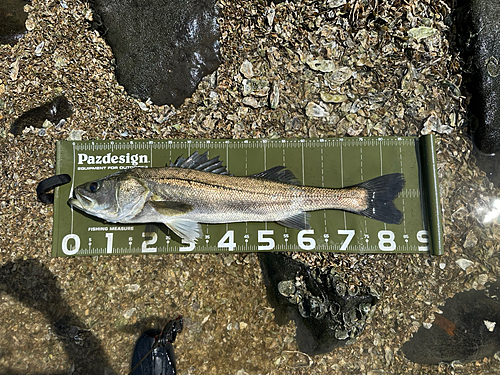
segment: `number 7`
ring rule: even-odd
[[[347,235],[347,237],[340,247],[340,250],[347,250],[347,248],[353,238],[355,234],[355,230],[343,230],[339,229],[338,232],[339,235]]]

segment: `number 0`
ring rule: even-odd
[[[80,245],[80,239],[78,235],[74,234],[69,234],[65,236],[64,237],[62,241],[62,250],[64,254],[69,255],[74,255],[79,251]],[[69,239],[74,241],[74,245],[72,249],[68,249],[68,243]]]

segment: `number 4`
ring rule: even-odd
[[[236,244],[234,240],[234,230],[228,230],[224,235],[218,242],[218,247],[221,248],[226,248],[229,250],[227,251],[232,251],[236,248]]]

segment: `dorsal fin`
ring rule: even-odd
[[[269,169],[253,175],[251,175],[248,177],[260,178],[280,182],[295,185],[301,185],[300,183],[291,171],[284,166],[276,166]]]
[[[219,160],[219,156],[209,160],[208,157],[208,151],[200,155],[197,150],[187,158],[179,156],[174,163],[170,163],[170,167],[175,167],[179,168],[192,169],[201,171],[214,173],[224,175],[231,175],[227,170],[225,166],[222,165],[222,161]]]

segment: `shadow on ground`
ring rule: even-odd
[[[71,373],[75,375],[80,374],[104,374],[109,375],[113,373],[99,341],[89,330],[82,328],[86,325],[72,312],[71,308],[62,297],[61,289],[56,285],[56,276],[44,265],[33,259],[9,262],[0,267],[0,293],[5,293],[17,298],[20,302],[41,312],[51,323],[52,332],[57,335],[69,358],[72,368],[62,372],[57,372],[50,375]],[[8,373],[12,375],[25,374],[9,368]]]
[[[456,294],[453,298],[447,299],[445,306],[441,308],[443,314],[435,314],[435,319],[430,327],[422,327],[415,333],[411,339],[402,346],[402,351],[409,360],[417,363],[428,364],[451,363],[455,362],[464,363],[482,360],[485,357],[491,357],[500,350],[500,329],[496,326],[500,319],[500,282],[488,285],[486,289],[481,291],[473,290]]]

